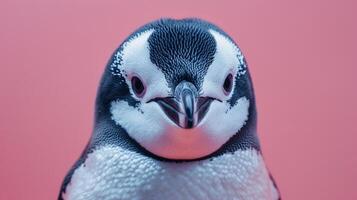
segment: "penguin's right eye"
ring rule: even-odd
[[[229,95],[232,89],[233,85],[233,76],[232,74],[228,74],[225,80],[223,85],[224,93],[227,95]]]
[[[131,82],[132,88],[134,92],[137,97],[143,97],[143,96],[145,93],[146,88],[145,87],[143,83],[140,79],[139,77],[135,76],[133,76],[131,80]]]

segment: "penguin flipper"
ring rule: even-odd
[[[83,164],[87,157],[89,150],[89,146],[90,142],[89,141],[82,153],[80,157],[70,169],[67,173],[62,182],[59,194],[58,195],[58,200],[64,200],[63,197],[63,195],[66,191],[67,186],[71,181],[72,176],[74,172],[79,166]]]
[[[279,189],[277,185],[275,180],[271,174],[272,173],[269,173],[269,177],[272,182],[274,187],[276,190],[278,194],[278,199],[276,200],[283,200],[281,198],[281,194]]]

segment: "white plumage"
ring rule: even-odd
[[[158,200],[229,200],[233,199],[242,200],[274,200],[278,199],[278,194],[270,179],[263,160],[260,154],[255,150],[236,151],[234,154],[227,154],[207,160],[180,163],[170,162],[164,162],[140,155],[134,152],[125,150],[119,147],[106,146],[100,148],[89,154],[86,160],[74,173],[71,181],[66,190],[65,199],[88,200],[133,200],[137,199]]]

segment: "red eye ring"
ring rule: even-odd
[[[233,76],[230,72],[230,74],[228,74],[223,84],[223,88],[225,95],[229,95],[232,90],[233,86]]]
[[[134,75],[131,79],[131,83],[133,92],[134,92],[137,97],[143,97],[146,91],[146,89],[144,85],[144,84],[139,77],[135,76]]]

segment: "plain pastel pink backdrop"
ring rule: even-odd
[[[91,134],[94,102],[97,86],[106,62],[113,51],[134,28],[160,17],[201,17],[219,25],[237,41],[247,58],[254,82],[259,112],[259,133],[265,159],[280,188],[283,198],[291,200],[310,199],[357,199],[356,179],[357,173],[356,141],[357,137],[357,95],[356,91],[357,55],[356,1],[318,0],[289,1],[283,0],[262,1],[256,0],[240,1],[144,1],[32,0],[0,0],[0,199],[28,199],[47,200],[56,198],[62,178],[80,154]]]

